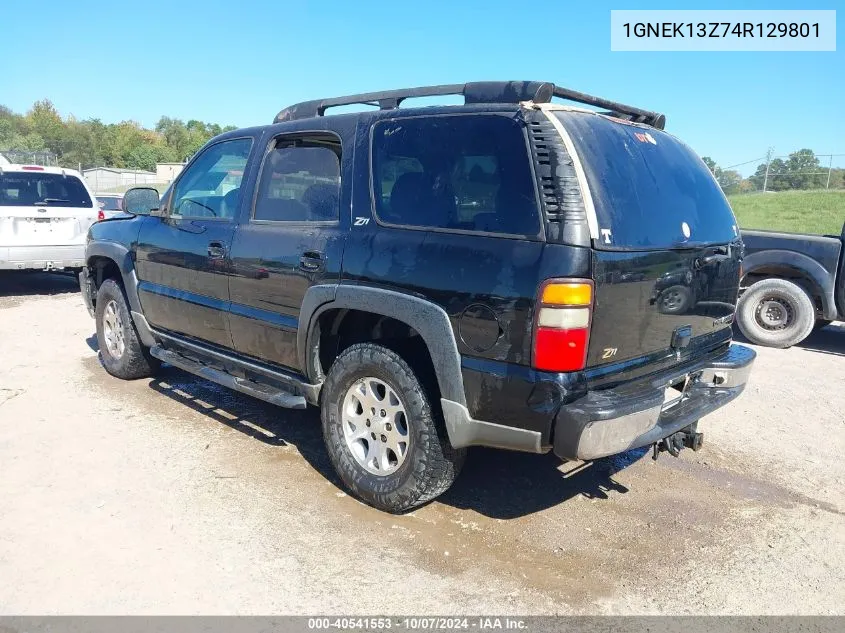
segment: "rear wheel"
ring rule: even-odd
[[[420,381],[405,361],[393,351],[375,344],[355,344],[341,353],[332,365],[321,393],[321,409],[324,440],[333,465],[346,486],[359,498],[378,509],[394,513],[404,512],[432,500],[447,490],[456,478],[464,461],[465,450],[455,450],[449,442],[437,407],[433,406]]]
[[[102,363],[109,374],[124,379],[134,379],[152,376],[160,366],[160,362],[149,354],[149,350],[142,345],[130,314],[127,300],[120,285],[114,279],[106,279],[98,289],[95,315],[99,350]]]
[[[748,288],[739,301],[737,312],[737,323],[743,335],[753,343],[771,347],[786,348],[801,342],[812,332],[815,322],[815,308],[809,295],[799,286],[787,280],[772,278],[759,281]]]

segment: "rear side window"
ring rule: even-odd
[[[300,139],[281,143],[267,154],[261,173],[253,216],[255,220],[289,222],[317,222],[334,221],[338,219],[340,184],[340,144],[333,141],[309,140]]]
[[[78,177],[70,175],[64,176],[60,174],[32,172],[34,173],[5,172],[0,174],[0,206],[78,207],[87,208],[93,208],[93,202],[85,187]]]
[[[735,218],[722,192],[705,165],[691,149],[670,135],[659,130],[626,124],[606,117],[578,112],[556,112],[574,144],[583,165],[595,208],[600,233],[596,246],[602,249],[637,249],[648,250],[708,244],[723,244],[738,238]]]
[[[383,223],[426,228],[475,231],[534,237],[541,231],[535,189],[522,126],[509,117],[493,115],[471,116],[435,116],[382,121],[373,130],[373,191],[377,216]]]

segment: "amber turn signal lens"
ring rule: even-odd
[[[591,305],[592,297],[592,285],[584,283],[549,283],[543,288],[541,302],[545,304],[575,306],[587,306]]]

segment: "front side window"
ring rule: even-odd
[[[523,132],[520,124],[508,117],[491,115],[475,116],[438,116],[384,121],[376,124],[373,135],[373,189],[377,216],[383,223],[430,228],[487,232],[523,236],[536,236],[540,231],[536,194]]]
[[[340,145],[336,140],[298,139],[294,141],[281,141],[267,154],[261,173],[253,216],[255,220],[287,222],[324,222],[337,220],[339,213],[340,169]]]
[[[44,173],[0,172],[0,206],[27,206],[93,208],[93,202],[91,197],[81,181],[76,176],[50,173]]]
[[[185,218],[232,219],[236,216],[240,200],[240,188],[252,144],[252,139],[234,139],[217,143],[206,149],[184,172],[176,185],[172,199],[170,215]]]

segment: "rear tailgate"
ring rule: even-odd
[[[580,158],[588,184],[597,227],[592,252],[595,299],[587,362],[588,367],[665,353],[674,347],[684,359],[729,340],[738,291],[742,250],[734,216],[722,192],[703,162],[685,145],[665,132],[607,117],[580,112],[564,111],[555,113],[570,136]]]
[[[92,197],[80,179],[76,176],[42,172],[5,171],[0,174],[0,246],[58,246],[84,243],[88,228],[97,220],[97,212]]]

